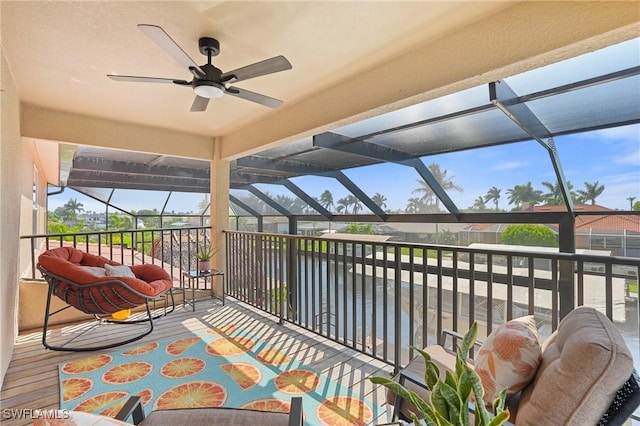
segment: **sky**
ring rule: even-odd
[[[584,189],[585,182],[604,184],[605,190],[597,200],[597,204],[613,209],[629,210],[628,196],[640,201],[640,124],[622,127],[570,135],[553,137],[565,177],[573,186],[575,190]],[[459,209],[466,209],[472,206],[477,197],[485,195],[493,185],[501,190],[500,209],[512,209],[507,203],[507,189],[530,182],[534,188],[547,192],[541,181],[556,183],[556,176],[547,150],[536,141],[518,143],[437,155],[421,158],[425,165],[436,163],[462,191],[447,191]],[[615,46],[505,79],[517,94],[530,93],[619,70],[640,65],[640,39],[635,39]],[[419,187],[420,177],[413,168],[395,164],[381,164],[342,171],[369,196],[379,193],[386,197],[387,210],[404,210],[409,198],[419,196],[414,190]],[[356,136],[377,128],[401,124],[487,102],[487,85],[447,96],[437,103],[439,110],[433,111],[435,103],[419,104],[362,122],[333,130],[337,133]],[[118,190],[111,201],[126,210],[148,208],[161,210],[168,196],[168,192]],[[313,197],[319,198],[323,191],[331,190],[334,201],[351,194],[334,179],[306,176],[291,180]],[[67,188],[63,194],[49,197],[49,210],[54,210],[72,198],[82,202],[85,211],[104,212],[104,205]],[[197,210],[198,203],[204,198],[204,194],[172,194],[165,210]],[[281,185],[256,185],[261,189],[275,195],[281,194],[295,197]],[[365,207],[360,213],[369,213]],[[585,106],[585,115],[590,110]],[[234,194],[249,194],[243,191]]]

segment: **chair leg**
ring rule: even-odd
[[[138,425],[145,419],[145,415],[142,407],[141,400],[140,396],[134,396],[129,398],[125,404],[120,411],[116,414],[115,418],[116,420],[125,421],[131,416],[134,425]]]
[[[43,344],[47,349],[59,351],[76,352],[84,352],[108,349],[134,342],[141,339],[152,332],[154,328],[153,318],[148,300],[145,303],[147,314],[147,318],[141,320],[135,321],[137,323],[148,322],[148,326],[144,329],[142,333],[138,334],[133,337],[120,341],[109,344],[86,347],[76,346],[66,346],[70,343],[90,330],[86,330],[79,333],[59,346],[49,344],[47,341],[47,334],[49,317],[69,307],[68,306],[51,314],[50,309],[51,296],[53,292],[53,289],[50,285],[50,290],[48,295],[43,330]],[[108,321],[103,321],[112,323],[127,324],[126,322]],[[129,324],[133,324],[135,322],[129,322]]]

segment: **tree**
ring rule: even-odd
[[[600,185],[598,181],[593,183],[585,182],[585,189],[576,191],[583,197],[584,202],[591,201],[591,205],[595,205],[596,198],[603,193],[605,188],[604,185]]]
[[[359,199],[355,196],[354,195],[350,195],[346,197],[348,202],[351,207],[352,205],[352,212],[353,214],[357,214],[363,208],[361,203]]]
[[[436,163],[432,163],[427,167],[436,180],[445,191],[450,190],[455,190],[461,192],[464,190],[455,184],[452,179],[456,176],[447,177],[447,170],[441,170],[440,165]],[[425,204],[432,204],[432,200],[435,200],[436,209],[439,210],[439,198],[435,196],[435,194],[429,185],[423,180],[416,180],[421,186],[413,191],[411,193],[421,193],[422,195],[420,199]]]
[[[377,192],[376,192],[374,196],[372,197],[372,201],[382,209],[383,209],[387,206],[386,204],[387,198],[383,195]]]
[[[61,207],[60,207],[54,211],[65,221],[68,222],[73,223],[77,222],[79,213],[84,211],[83,204],[75,199],[71,198]]]
[[[633,210],[634,208],[634,201],[636,198],[637,197],[635,197],[631,196],[626,198],[630,203],[630,210]]]
[[[409,198],[407,204],[405,208],[405,212],[410,214],[414,214],[419,213],[422,211],[424,204],[421,200],[422,199],[415,197],[411,197],[413,198]]]
[[[155,208],[151,210],[147,209],[143,209],[136,212],[132,211],[133,216],[144,216],[140,218],[146,228],[158,228],[160,225],[160,212]]]
[[[198,204],[198,213],[202,213],[206,211],[206,209],[210,207],[210,203],[209,194],[204,194],[204,198]]]
[[[632,207],[632,210],[635,211],[640,211],[640,201],[637,201],[637,203],[636,201]]]
[[[500,197],[500,195],[501,189],[498,188],[494,186],[488,190],[486,196],[485,194],[484,201],[487,202],[492,201],[494,202],[496,211],[499,209],[498,204]]]
[[[508,244],[530,246],[557,247],[558,245],[556,236],[554,232],[546,226],[542,225],[524,224],[520,224],[516,225],[510,225],[501,233],[501,239],[503,244]]]
[[[514,204],[516,209],[520,209],[523,204],[527,203],[530,205],[534,205],[542,200],[542,192],[539,190],[534,190],[530,181],[526,185],[516,185],[512,188],[506,191],[509,197],[508,200],[508,204]]]
[[[122,214],[113,213],[108,216],[108,224],[109,230],[123,230],[132,228],[132,222],[130,217]]]
[[[373,225],[371,224],[354,223],[354,224],[347,225],[344,229],[345,234],[346,233],[355,234],[375,234],[375,230],[373,229]]]
[[[344,214],[348,214],[349,200],[345,197],[343,197],[338,200],[336,204],[337,208],[336,207],[337,212],[344,212]]]
[[[541,184],[547,188],[549,192],[541,195],[545,203],[549,205],[561,205],[565,204],[564,198],[561,187],[559,181],[555,180],[557,181],[553,184],[544,180]],[[576,202],[576,193],[572,191],[573,186],[569,180],[566,183],[569,194],[572,200]]]
[[[326,190],[321,193],[319,201],[318,199],[319,204],[323,206],[325,209],[329,210],[333,207],[334,207],[333,197],[332,193],[328,190]]]
[[[473,209],[484,210],[486,209],[485,201],[484,197],[480,196],[478,196],[474,202],[474,203],[471,208]]]

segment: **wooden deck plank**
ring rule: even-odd
[[[384,390],[373,386],[367,378],[373,375],[389,375],[393,368],[381,361],[314,334],[309,330],[287,323],[279,324],[277,318],[229,298],[225,307],[215,300],[198,303],[195,313],[190,306],[179,305],[173,313],[157,322],[154,331],[149,335],[129,345],[134,346],[173,337],[177,338],[191,333],[233,324],[259,338],[266,346],[274,348],[360,394],[380,404],[384,404]],[[17,340],[12,358],[0,394],[3,409],[48,409],[59,408],[58,364],[90,356],[91,352],[80,353],[49,351],[44,348],[41,342],[41,330],[33,330],[21,334]],[[88,324],[77,324],[56,328],[52,333],[51,341],[60,340],[59,334],[86,328]],[[101,332],[83,336],[79,341],[85,344],[101,343],[105,332]],[[113,335],[113,330],[117,330],[116,337],[121,338],[134,332],[126,327],[112,325],[108,332]],[[3,419],[2,425],[31,425],[31,419]],[[386,420],[386,415],[382,415],[381,421]]]

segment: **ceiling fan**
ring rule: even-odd
[[[227,72],[223,72],[211,64],[211,58],[219,54],[220,46],[218,40],[208,37],[199,38],[199,51],[208,58],[208,63],[198,66],[182,49],[160,26],[144,24],[138,24],[138,27],[181,65],[188,69],[193,75],[193,79],[189,81],[178,79],[117,75],[107,74],[109,78],[116,81],[158,83],[167,83],[193,87],[196,96],[190,110],[194,112],[205,111],[210,98],[218,98],[226,94],[254,102],[272,108],[280,106],[283,101],[244,89],[226,85],[232,83],[286,70],[293,68],[290,62],[283,56],[277,56]]]

